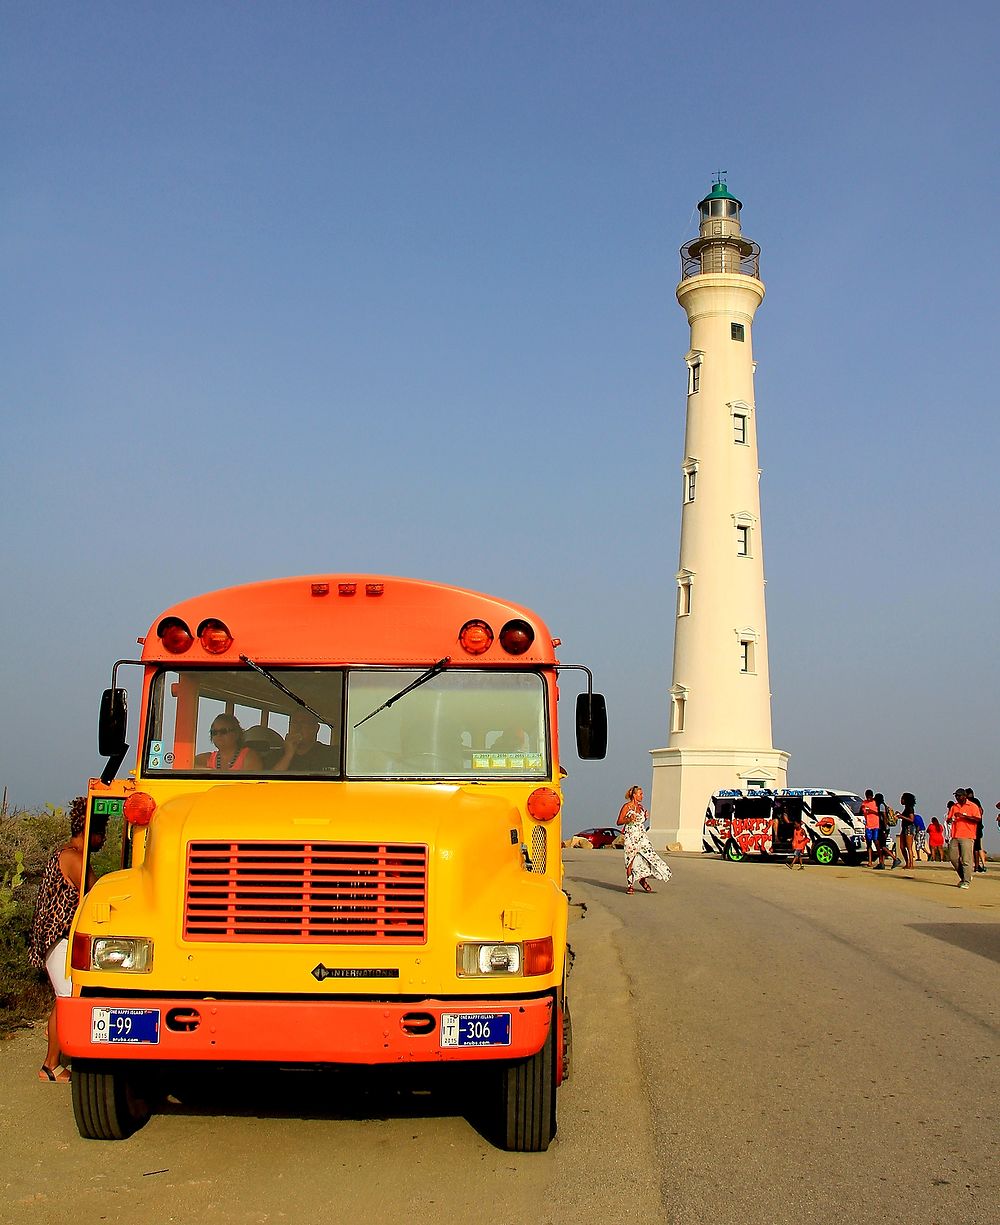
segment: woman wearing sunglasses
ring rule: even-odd
[[[259,753],[244,743],[243,729],[235,717],[228,715],[219,715],[212,722],[210,733],[214,749],[207,753],[199,754],[194,761],[197,767],[223,771],[263,773],[264,767]]]

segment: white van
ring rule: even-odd
[[[848,862],[857,862],[864,852],[865,838],[860,796],[850,792],[821,788],[789,788],[777,790],[722,790],[712,795],[707,808],[703,832],[703,849],[737,863],[750,856],[781,857],[792,856],[791,840],[794,823],[800,816],[810,841],[810,858],[815,863],[832,866],[843,856]]]

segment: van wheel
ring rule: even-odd
[[[128,1138],[146,1122],[151,1111],[146,1092],[132,1070],[113,1065],[74,1060],[72,1071],[72,1094],[74,1114],[79,1133],[84,1139],[119,1140]]]
[[[832,866],[838,861],[840,853],[839,849],[835,843],[829,840],[823,839],[814,846],[811,857],[815,863],[825,866]]]
[[[505,1065],[500,1069],[499,1122],[502,1129],[500,1139],[501,1147],[508,1151],[523,1152],[545,1152],[556,1133],[556,1022],[553,1014],[545,1044],[537,1054]]]
[[[745,859],[745,855],[738,845],[733,839],[729,839],[726,843],[723,852],[724,858],[733,862],[740,862]]]

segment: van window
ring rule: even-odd
[[[814,796],[811,800],[811,807],[814,817],[827,816],[835,816],[843,818],[845,814],[842,797],[824,796]]]
[[[744,798],[736,801],[735,814],[737,819],[751,819],[758,818],[771,819],[771,798]]]

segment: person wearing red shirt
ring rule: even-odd
[[[966,790],[961,788],[954,792],[956,803],[950,810],[951,832],[951,840],[949,848],[951,862],[959,876],[959,888],[968,890],[974,870],[974,844],[981,815],[979,807],[968,800]]]

